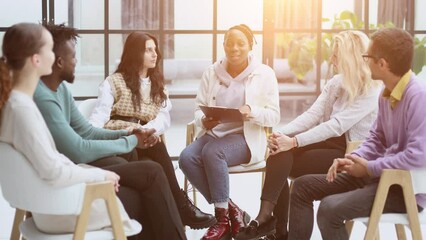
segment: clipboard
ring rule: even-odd
[[[218,106],[212,107],[201,105],[200,104],[200,109],[202,110],[206,117],[210,117],[222,123],[233,122],[241,122],[243,121],[243,117],[241,113],[238,109],[234,108],[230,108],[222,107]]]

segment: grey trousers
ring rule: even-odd
[[[378,185],[379,178],[359,178],[353,177],[347,174],[339,174],[337,178],[331,183],[327,182],[325,174],[316,174],[314,175],[306,175],[296,179],[293,183],[293,187],[290,194],[290,202],[289,235],[288,239],[295,239],[299,240],[310,239],[312,233],[314,212],[313,209],[313,201],[320,200],[321,202],[318,209],[317,218],[318,227],[324,240],[331,239],[335,240],[344,239],[350,239],[345,228],[345,221],[360,217],[368,217],[370,214]],[[383,212],[386,213],[405,213],[406,211],[401,186],[392,186],[389,191]],[[419,211],[424,210],[418,206]]]

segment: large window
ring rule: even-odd
[[[192,99],[195,95],[202,72],[211,64],[224,56],[222,44],[225,31],[231,26],[242,23],[249,25],[254,30],[257,43],[252,51],[264,63],[272,67],[278,77],[281,97],[298,96],[295,101],[304,101],[303,105],[287,103],[287,106],[308,107],[314,97],[318,95],[327,76],[328,66],[332,35],[344,29],[357,29],[369,34],[381,27],[394,26],[406,29],[415,37],[417,43],[413,69],[417,74],[426,75],[426,36],[426,20],[421,11],[426,5],[424,0],[302,0],[161,0],[9,0],[0,2],[0,38],[11,24],[23,21],[65,23],[78,29],[81,37],[78,42],[78,63],[76,71],[76,82],[69,87],[77,98],[93,97],[97,95],[97,87],[107,75],[114,71],[120,60],[121,51],[126,37],[132,31],[147,31],[159,38],[164,59],[162,63],[164,73],[172,98]],[[299,108],[286,113],[290,118],[299,113]]]

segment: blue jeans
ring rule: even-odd
[[[313,206],[313,201],[317,200],[321,200],[318,210],[317,217],[317,221],[323,240],[344,240],[349,239],[345,226],[345,221],[359,217],[366,217],[370,215],[378,184],[380,178],[358,178],[342,173],[331,183],[327,182],[326,175],[322,174],[309,175],[305,175],[296,179],[293,183],[293,187],[291,193],[289,227],[289,240],[309,240],[313,229],[313,219],[314,215]],[[406,211],[401,187],[395,185],[390,188],[384,208],[382,213],[405,213]],[[419,211],[423,209],[419,206],[417,206]]]
[[[229,178],[228,167],[250,162],[251,154],[243,134],[232,134],[219,138],[215,138],[207,134],[205,134],[189,145],[183,150],[180,156],[179,163],[180,168],[188,179],[201,193],[209,203],[227,202],[229,198]]]

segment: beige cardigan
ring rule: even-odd
[[[251,107],[251,119],[244,122],[243,130],[246,141],[251,152],[252,157],[248,165],[264,160],[266,147],[267,149],[266,134],[263,127],[275,127],[280,121],[280,114],[278,84],[274,71],[268,66],[260,63],[249,76],[245,84],[245,103]],[[204,114],[199,107],[200,105],[215,106],[217,93],[220,88],[220,82],[216,74],[212,65],[203,73],[202,80],[196,97],[195,116],[195,123],[197,127],[204,128],[201,121]],[[205,129],[202,129],[198,135],[200,136],[206,133]]]

